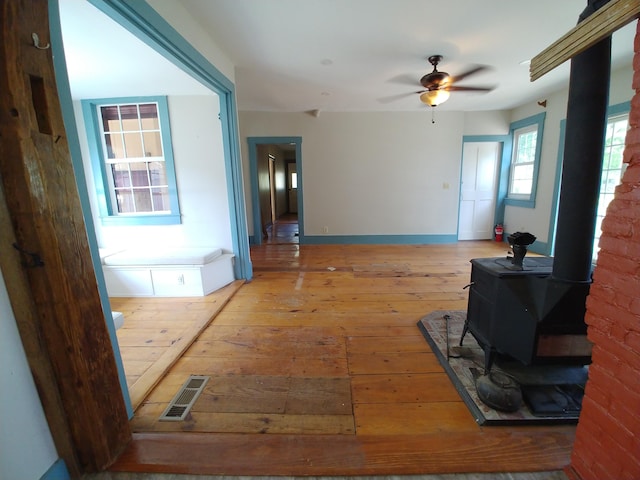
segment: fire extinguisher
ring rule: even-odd
[[[503,236],[504,230],[502,224],[497,224],[494,229],[495,235],[495,241],[498,242],[502,242],[503,240]]]

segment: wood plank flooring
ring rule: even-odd
[[[469,412],[415,324],[432,310],[465,309],[471,258],[504,256],[508,247],[488,241],[438,245],[404,246],[339,245],[327,246],[267,245],[252,248],[254,280],[241,286],[137,409],[133,422],[134,440],[111,470],[232,475],[370,475],[560,470],[569,463],[575,428],[571,426],[521,427],[479,427]],[[190,374],[212,376],[206,388],[184,422],[159,422],[158,417]]]
[[[236,281],[205,297],[165,298],[110,298],[112,310],[122,312],[125,320],[122,326],[116,333],[133,408],[136,409],[171,367],[212,320],[244,282]]]

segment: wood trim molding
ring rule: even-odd
[[[561,64],[602,40],[640,16],[640,0],[611,0],[611,1],[584,20],[562,37],[533,58],[530,65],[530,80],[534,81]]]

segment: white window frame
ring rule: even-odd
[[[181,223],[174,162],[173,158],[169,120],[168,105],[166,97],[129,97],[125,98],[115,98],[83,100],[82,104],[90,150],[94,182],[98,199],[99,212],[103,225],[165,225]],[[104,106],[144,104],[156,103],[158,111],[158,118],[163,155],[162,157],[136,158],[114,160],[109,158],[104,140],[104,134],[100,109]],[[160,160],[164,163],[169,200],[169,209],[158,211],[119,213],[118,210],[114,182],[111,172],[111,164],[116,163],[134,163]]]

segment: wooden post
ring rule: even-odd
[[[48,7],[46,0],[14,0],[0,2],[0,174],[7,209],[0,212],[10,218],[3,218],[2,225],[10,224],[15,235],[15,248],[10,234],[1,236],[0,255],[3,272],[7,269],[10,298],[44,408],[59,452],[74,476],[103,469],[112,463],[130,440],[131,435],[110,341],[101,305],[60,107],[58,99],[49,38]],[[12,268],[21,261],[22,273]],[[20,290],[19,285],[28,285],[28,291]],[[33,350],[44,347],[44,353]]]

